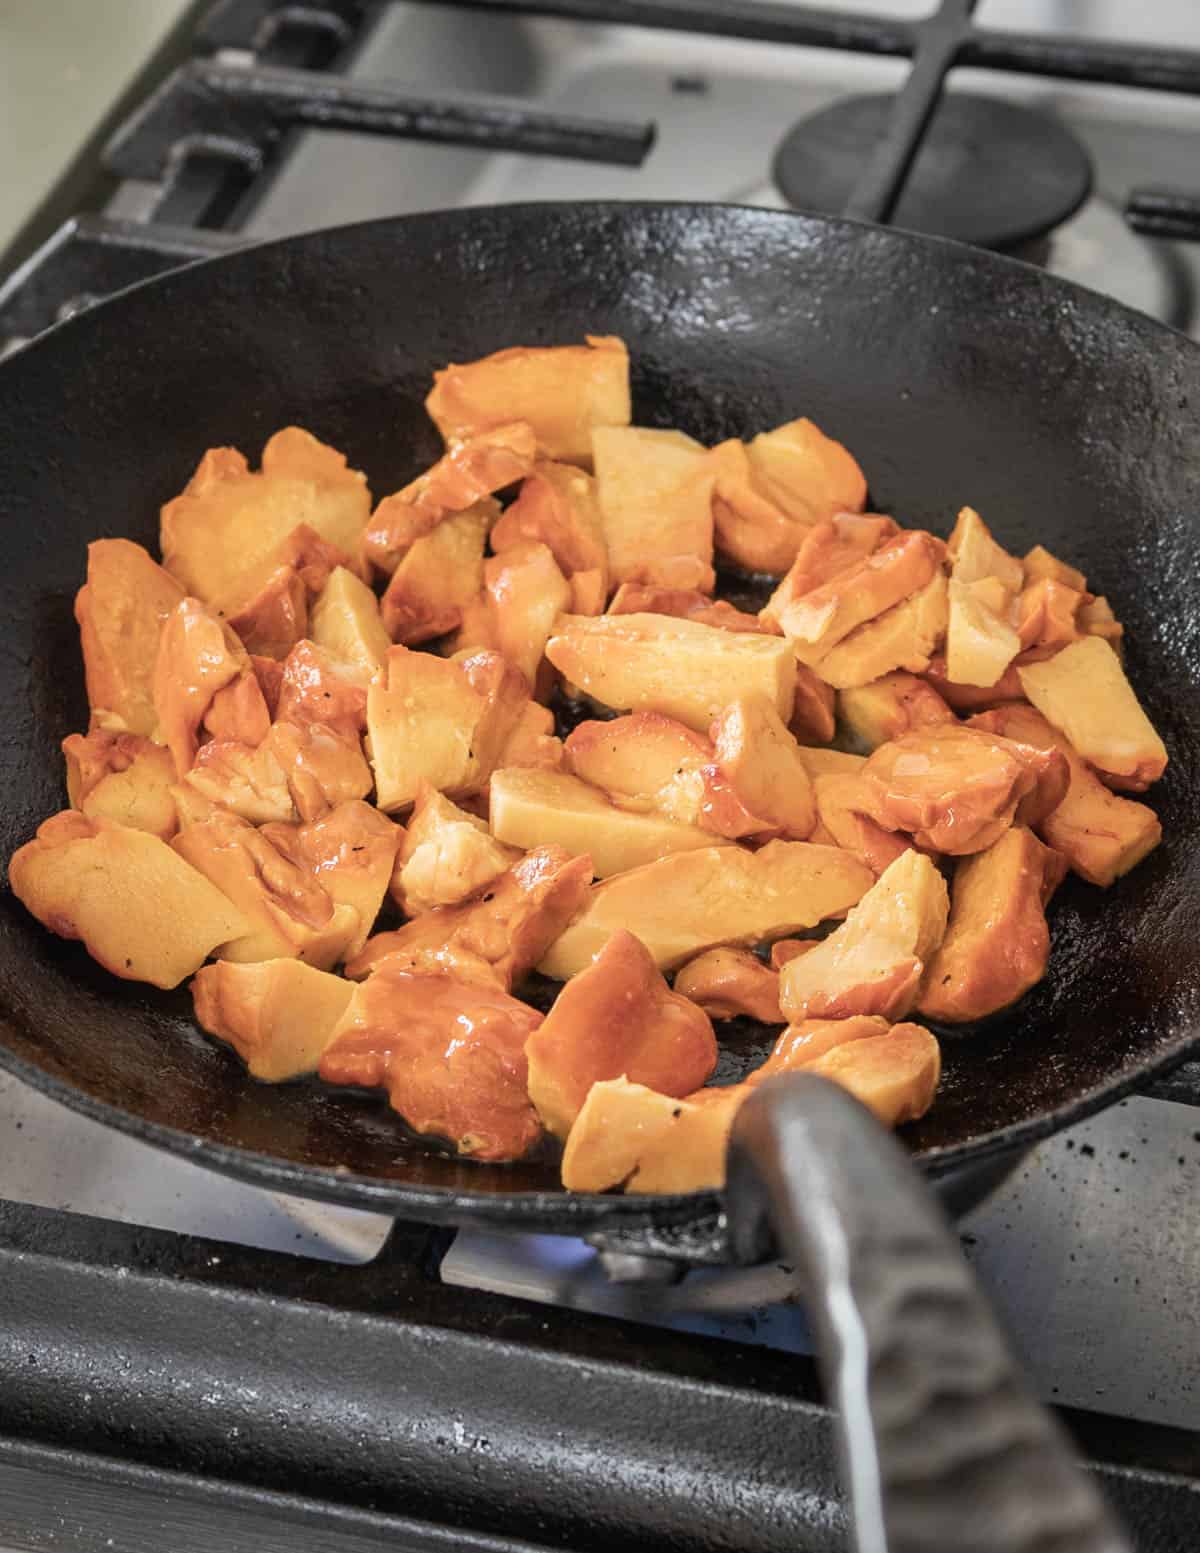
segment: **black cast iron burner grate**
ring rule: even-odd
[[[363,1267],[346,1267],[0,1203],[0,1536],[39,1547],[194,1553],[217,1546],[295,1553],[470,1549],[495,1553],[540,1549],[825,1553],[846,1545],[830,1423],[810,1361],[739,1345],[442,1285],[435,1274],[448,1237],[426,1226],[398,1225],[380,1257]],[[1065,1409],[1062,1415],[1137,1537],[1138,1553],[1176,1553],[1190,1546],[1200,1512],[1200,1438],[1188,1432]],[[57,1525],[46,1536],[48,1494]]]

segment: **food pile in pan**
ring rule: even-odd
[[[69,804],[11,858],[11,886],[32,913],[117,975],[169,989],[190,976],[197,1020],[267,1082],[301,1077],[384,1090],[407,1126],[480,1161],[514,1160],[556,1137],[567,1187],[679,1192],[718,1183],[735,1108],[768,1075],[807,1068],[846,1086],[889,1125],[921,1116],[933,1102],[941,1062],[932,1024],[974,1022],[1012,1003],[1047,972],[1047,903],[1067,870],[1106,888],[1157,845],[1161,827],[1138,795],[1163,773],[1167,754],[1122,671],[1120,623],[1079,571],[1039,546],[1018,559],[965,507],[947,542],[865,509],[868,484],[853,456],[806,419],[707,449],[679,431],[631,427],[627,351],[615,338],[579,346],[512,350],[438,372],[426,405],[446,444],[434,467],[373,506],[365,476],[307,432],[291,426],[269,439],[257,470],[234,448],[211,449],[161,517],[162,564],[127,540],[97,540],[76,602],[92,723],[63,742]],[[739,1084],[713,1087],[720,1022],[742,1014],[780,1029],[771,1058]],[[715,598],[714,561],[779,581],[757,615]],[[564,984],[546,1016],[520,998],[534,970]],[[548,703],[566,698],[589,711],[563,741]]]

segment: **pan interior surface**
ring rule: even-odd
[[[253,459],[276,428],[299,422],[365,470],[376,498],[400,486],[440,451],[422,404],[435,368],[511,345],[573,343],[587,333],[622,335],[631,349],[636,423],[679,427],[707,444],[806,415],[850,447],[869,475],[872,508],[946,535],[960,505],[976,506],[1005,545],[1019,554],[1039,541],[1084,571],[1126,624],[1127,671],[1171,753],[1169,773],[1150,797],[1164,824],[1165,844],[1109,892],[1068,881],[1053,905],[1051,974],[1015,1009],[966,1034],[944,1034],[944,1083],[932,1113],[905,1133],[924,1162],[943,1167],[1039,1135],[1185,1053],[1200,1026],[1200,957],[1194,950],[1200,894],[1200,570],[1193,521],[1200,489],[1200,348],[1147,319],[1028,268],[965,248],[845,222],[717,206],[566,205],[478,210],[377,222],[251,249],[142,286],[63,325],[0,367],[0,502],[4,539],[0,845],[5,858],[64,802],[59,742],[88,721],[72,605],[92,538],[122,535],[156,548],[158,507],[182,487],[206,447],[230,443]],[[653,1210],[655,1200],[571,1199],[560,1193],[552,1161],[488,1167],[458,1162],[406,1139],[386,1107],[307,1084],[264,1086],[192,1025],[189,998],[118,981],[35,923],[7,890],[0,904],[0,1063],[101,1120],[267,1185],[404,1213],[577,1225]],[[725,1077],[765,1055],[771,1033],[741,1022],[726,1029]]]

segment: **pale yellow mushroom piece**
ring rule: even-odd
[[[244,964],[221,961],[201,968],[191,984],[196,1019],[203,1029],[232,1046],[256,1079],[280,1083],[315,1071],[354,995],[355,984],[291,957]]]

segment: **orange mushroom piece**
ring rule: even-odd
[[[291,957],[248,963],[236,963],[225,960],[201,967],[191,984],[195,1017],[203,1029],[233,1047],[254,1077],[266,1082],[281,1082],[317,1071],[320,1058],[344,1016],[356,989],[354,984]]]
[[[387,1089],[390,1104],[415,1132],[448,1140],[459,1154],[482,1161],[516,1160],[525,1156],[541,1137],[542,1128],[527,1092],[526,1042],[542,1021],[542,1014],[497,988],[438,975],[420,975],[396,966],[384,966],[354,993],[347,1014],[320,1057],[319,1076],[330,1083]]]
[[[752,811],[742,800],[728,774],[720,768],[712,741],[679,721],[658,712],[640,712],[604,721],[589,721],[578,724],[562,746],[566,770],[604,791],[621,807],[643,811],[654,810],[680,822],[730,839],[773,830],[774,821]]]
[[[758,616],[741,611],[726,600],[717,600],[697,589],[673,588],[650,584],[625,582],[616,590],[607,612],[611,615],[646,613],[664,615],[693,620],[730,631],[775,635],[780,634],[776,626]]]
[[[67,768],[67,789],[71,806],[91,818],[105,818],[169,840],[178,827],[177,808],[170,790],[175,781],[174,761],[166,748],[139,735],[107,733],[96,729],[86,736],[74,733],[62,742]]]
[[[1051,724],[1060,729],[1080,755],[1098,770],[1109,785],[1140,792],[1162,776],[1168,761],[1167,749],[1136,696],[1112,647],[1101,637],[1089,635],[1069,644],[1047,660],[1018,669],[1025,695]]]
[[[816,812],[812,784],[795,738],[766,695],[754,691],[733,700],[714,721],[709,731],[719,771],[745,809],[765,822],[761,828],[769,828],[795,840],[807,837],[815,824]]]
[[[792,734],[801,745],[821,745],[832,740],[836,731],[836,705],[834,688],[819,677],[815,671],[797,662],[794,705],[788,725]]]
[[[368,521],[363,537],[364,552],[376,567],[391,574],[411,546],[452,514],[464,512],[488,496],[524,478],[532,469],[537,444],[531,427],[520,419],[451,442],[445,454],[431,467],[399,491],[382,499]]]
[[[777,615],[784,634],[792,641],[798,661],[814,666],[855,629],[928,587],[940,570],[945,547],[923,530],[902,533],[825,583],[787,604]]]
[[[186,594],[179,582],[155,562],[142,546],[123,539],[97,540],[88,546],[87,581],[75,597],[75,616],[79,626],[88,698],[94,727],[146,736],[153,735],[158,719],[154,704],[153,677],[161,626]]]
[[[367,687],[370,676],[362,666],[340,658],[309,640],[302,640],[294,646],[282,663],[275,715],[278,719],[300,723],[321,723],[360,733],[366,730]]]
[[[281,568],[298,572],[310,594],[318,590],[331,564],[360,565],[357,557],[372,498],[363,473],[349,468],[344,455],[293,425],[274,434],[263,448],[260,471],[252,473],[244,456],[234,448],[211,448],[206,452],[185,489],[161,509],[160,538],[165,568],[192,594],[229,620],[261,598],[271,579]]]
[[[829,842],[852,853],[868,866],[877,877],[911,846],[911,838],[902,833],[886,830],[865,812],[867,802],[858,775],[853,773],[831,772],[815,777],[814,792],[819,825],[828,833]]]
[[[415,956],[425,964],[445,954],[463,953],[491,967],[507,990],[533,967],[588,901],[592,871],[590,857],[571,857],[559,847],[542,846],[532,850],[493,883],[480,899],[462,905],[432,909],[399,929],[374,935],[361,952],[346,963],[346,974],[355,979],[372,974],[391,955]]]
[[[1043,977],[1049,960],[1050,940],[1044,907],[1066,870],[1065,858],[1045,846],[1026,827],[1014,826],[984,851],[962,860],[957,866],[953,886],[950,919],[942,944],[928,965],[917,1006],[923,1016],[948,1023],[972,1022],[1008,1006]]]
[[[389,886],[404,831],[369,803],[350,799],[331,808],[324,817],[300,826],[272,823],[263,826],[260,833],[297,868],[309,871],[334,904],[352,906],[358,917],[358,928],[345,949],[348,957],[359,953],[373,928]]]
[[[247,931],[249,923],[237,905],[158,837],[147,832],[66,810],[43,822],[34,838],[16,850],[9,862],[9,882],[15,896],[47,929],[63,938],[81,940],[90,955],[112,975],[169,989],[196,971],[208,955],[227,940]]]
[[[864,812],[887,830],[908,832],[925,849],[957,855],[980,851],[991,844],[1013,821],[1019,803],[1054,764],[1049,754],[967,725],[927,728],[882,745],[867,761],[859,777]]]
[[[1068,740],[1030,705],[1010,705],[974,717],[971,724],[1036,747],[1060,751],[1067,765],[1068,781],[1066,792],[1059,804],[1035,823],[1046,843],[1061,854],[1080,877],[1105,888],[1138,864],[1161,841],[1162,829],[1156,814],[1147,805],[1112,793],[1075,751]]]
[[[684,965],[675,976],[674,990],[695,1004],[713,1019],[752,1018],[764,1023],[777,1024],[784,1021],[779,1005],[779,978],[777,969],[770,968],[751,951],[737,948],[721,947],[706,951]]]
[[[597,426],[626,426],[630,419],[629,361],[626,345],[616,336],[586,336],[584,345],[507,348],[466,364],[452,364],[434,373],[434,387],[425,401],[426,409],[448,443],[518,418],[531,424],[543,457],[591,467],[591,432]]]
[[[806,530],[793,562],[761,611],[762,617],[777,626],[783,611],[791,604],[855,566],[898,533],[898,527],[892,519],[881,515],[848,513],[837,515]]]
[[[680,1096],[702,1085],[716,1068],[717,1046],[710,1019],[694,1002],[670,989],[651,956],[632,933],[622,929],[615,932],[593,962],[565,983],[548,1015],[526,1044],[529,1094],[547,1130],[565,1140],[594,1082],[623,1075],[667,1095]]]
[[[499,513],[499,505],[487,496],[464,510],[447,516],[429,532],[414,540],[397,564],[379,605],[383,626],[392,639],[409,646],[422,643],[461,627],[483,583],[484,550],[489,528]]]
[[[170,843],[177,855],[213,884],[240,912],[248,926],[221,943],[218,956],[243,963],[294,956],[324,971],[342,959],[359,934],[358,910],[347,904],[336,904],[309,869],[292,861],[274,846],[268,834],[230,813],[216,810],[209,819],[187,826]]]
[[[154,704],[163,741],[170,750],[181,779],[192,768],[199,745],[198,730],[216,695],[239,677],[246,683],[246,694],[252,704],[258,685],[248,654],[229,626],[196,598],[183,598],[167,618],[160,633],[153,682]],[[264,701],[260,715],[269,723]]]
[[[525,540],[546,544],[564,577],[597,576],[596,589],[600,595],[599,613],[608,589],[608,556],[594,478],[570,464],[539,460],[522,484],[520,492],[491,531],[491,547],[497,556]],[[590,613],[574,607],[574,613]]]
[[[760,1083],[781,1073],[795,1071],[806,1066],[841,1044],[887,1034],[891,1026],[885,1017],[866,1015],[855,1015],[844,1018],[806,1018],[789,1024],[778,1038],[768,1059],[748,1074],[743,1082],[751,1085]]]

